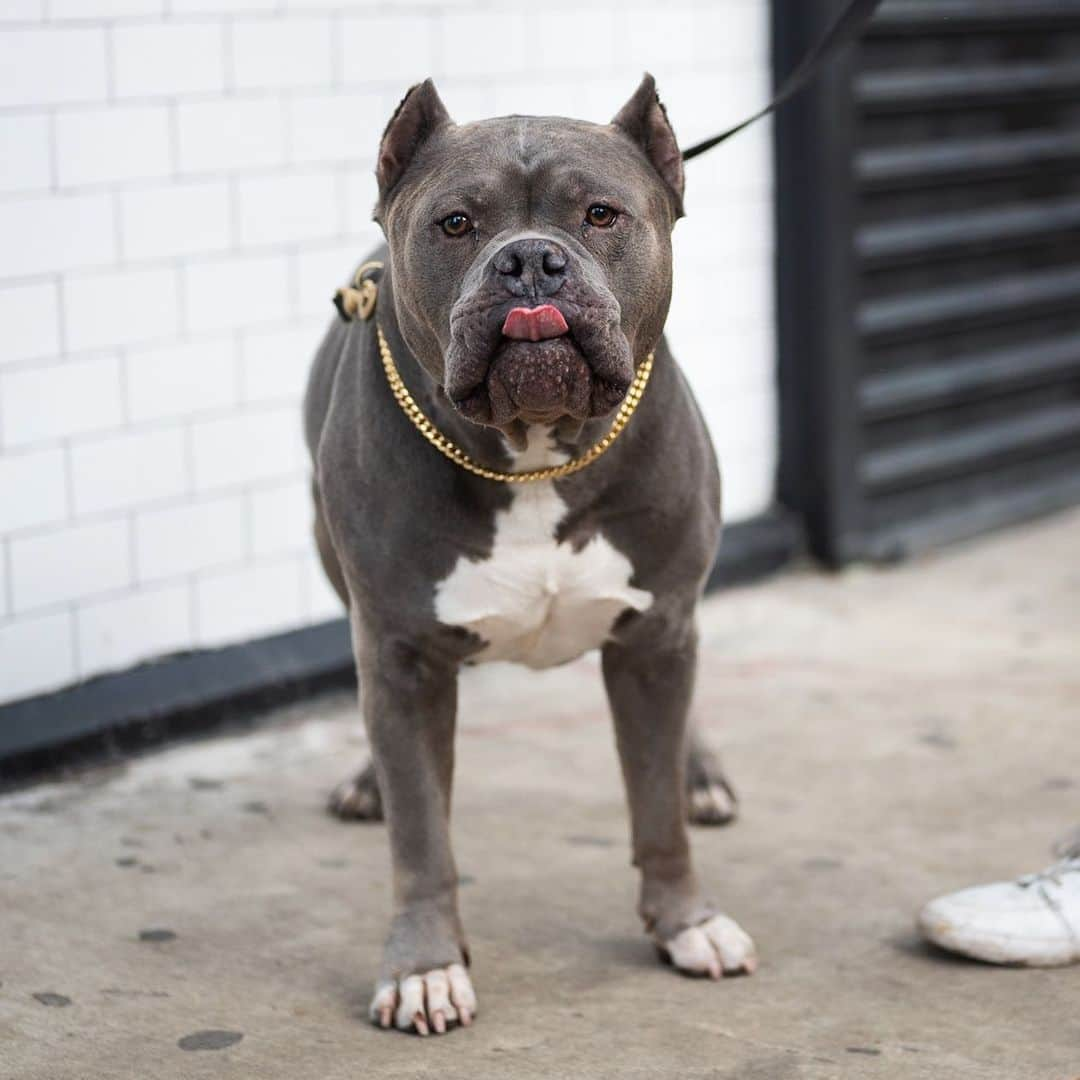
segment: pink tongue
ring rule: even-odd
[[[503,335],[513,339],[535,341],[558,337],[568,333],[568,326],[561,312],[552,304],[546,304],[530,309],[520,307],[514,308],[507,314],[502,330]]]

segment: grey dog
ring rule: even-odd
[[[500,658],[543,669],[598,647],[630,809],[633,861],[641,875],[639,913],[662,954],[683,972],[718,977],[757,965],[751,938],[707,898],[692,868],[686,819],[725,820],[735,803],[715,759],[698,735],[688,735],[697,651],[695,610],[720,537],[720,481],[714,452],[697,405],[662,335],[671,296],[671,230],[684,209],[681,153],[649,75],[608,126],[560,118],[511,116],[456,126],[429,80],[409,90],[384,131],[378,155],[376,218],[386,237],[373,317],[332,325],[316,357],[305,400],[306,437],[314,465],[315,534],[325,570],[348,608],[372,765],[336,793],[335,806],[343,816],[386,816],[392,850],[395,910],[371,1007],[374,1022],[424,1034],[471,1022],[477,1011],[449,834],[458,674],[462,664]],[[380,351],[380,333],[402,383],[439,436],[458,448],[456,461],[426,440],[394,394]],[[579,471],[548,480],[542,471],[573,461],[603,440],[628,392],[638,403],[620,436]],[[463,468],[462,459],[492,474],[541,470],[534,482],[510,483]]]

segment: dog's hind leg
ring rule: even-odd
[[[690,823],[705,826],[720,826],[732,823],[738,815],[738,797],[722,767],[718,753],[712,748],[698,726],[692,723],[687,741],[686,792],[687,817]],[[384,821],[384,811],[373,764],[369,758],[355,775],[337,785],[329,796],[328,811],[342,821]]]
[[[698,724],[691,721],[687,742],[686,790],[687,817],[692,824],[715,826],[729,824],[736,819],[738,812],[738,796],[723,770],[718,753],[711,747]]]
[[[328,800],[328,809],[331,814],[344,821],[384,821],[384,812],[373,763],[369,757],[357,774],[342,782],[333,789]],[[314,508],[314,519],[313,530],[317,548],[324,571],[344,605],[348,608],[348,595],[343,572],[336,553],[333,548],[323,515],[320,494],[317,486],[313,480],[312,489]]]
[[[369,758],[358,773],[337,785],[330,794],[327,808],[332,815],[344,821],[384,821],[384,809],[372,760]]]

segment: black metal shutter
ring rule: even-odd
[[[1080,500],[1080,0],[894,0],[883,6],[856,49],[777,122],[778,235],[782,420],[780,497],[806,515],[813,549],[829,562],[900,556]],[[787,71],[838,5],[834,0],[774,1],[776,70]]]

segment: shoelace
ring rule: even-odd
[[[1052,853],[1057,857],[1057,861],[1037,873],[1026,875],[1018,879],[1017,884],[1025,888],[1048,881],[1061,887],[1064,874],[1080,872],[1080,828],[1078,828],[1053,845]]]
[[[1059,887],[1063,884],[1062,879],[1064,875],[1071,873],[1080,873],[1080,852],[1076,855],[1068,855],[1040,871],[1036,873],[1025,875],[1017,880],[1018,885],[1025,888],[1045,882],[1051,882]]]
[[[1080,926],[1075,926],[1063,909],[1057,898],[1048,890],[1047,885],[1052,884],[1059,888],[1063,886],[1063,877],[1067,874],[1080,872],[1080,830],[1076,830],[1067,839],[1054,846],[1054,854],[1061,856],[1058,861],[1035,874],[1026,875],[1018,879],[1017,884],[1022,888],[1036,887],[1043,900],[1059,919],[1063,927],[1078,949],[1080,949]]]
[[[1080,858],[1080,827],[1078,827],[1064,837],[1055,844],[1053,850],[1053,854],[1059,858],[1065,859],[1076,858]]]

